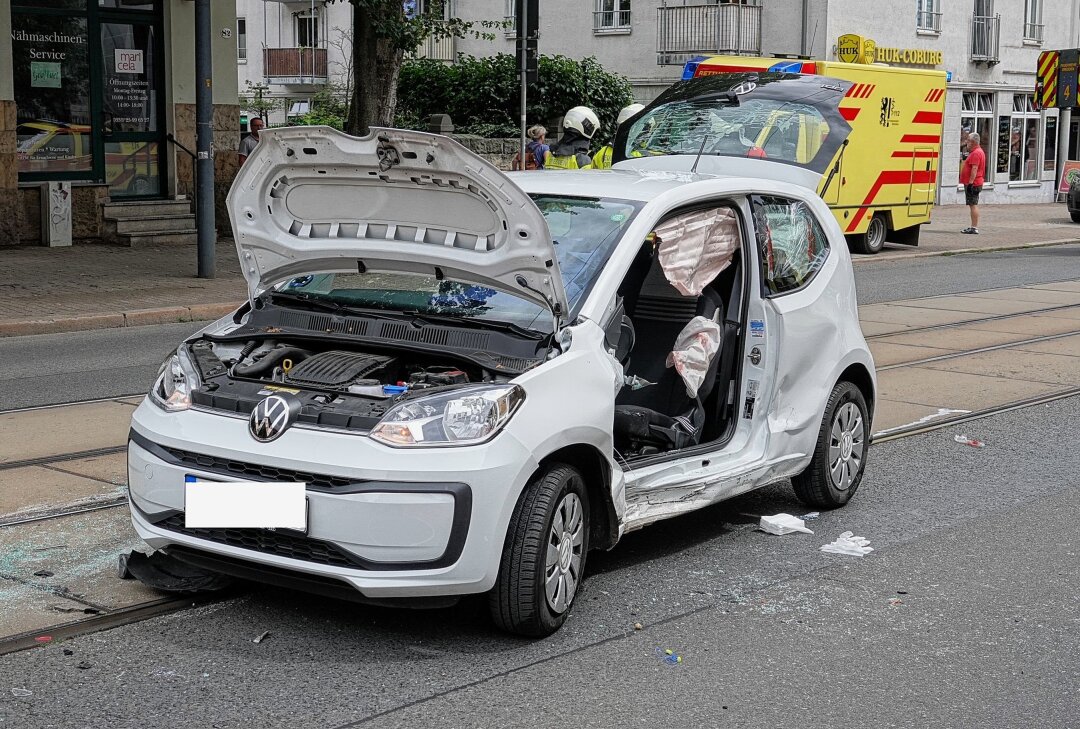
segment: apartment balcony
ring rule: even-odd
[[[264,77],[268,83],[284,85],[324,85],[328,79],[327,64],[327,50],[323,48],[263,48]]]
[[[663,6],[658,9],[657,65],[682,65],[693,56],[726,54],[741,55],[760,55],[762,43],[761,6],[734,4],[689,4],[680,6]]]
[[[985,63],[992,66],[1000,62],[1000,15],[975,15],[972,16],[970,58],[973,63]]]
[[[452,62],[456,60],[456,38],[453,36],[441,37],[428,36],[413,53],[413,57],[423,59],[428,59],[445,62]]]

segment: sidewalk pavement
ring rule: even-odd
[[[215,319],[236,307],[247,296],[233,241],[224,239],[216,246],[217,278],[209,280],[196,278],[196,252],[193,246],[123,248],[103,245],[80,245],[69,248],[22,247],[0,248],[0,337]],[[858,265],[982,250],[1080,242],[1080,225],[1072,223],[1064,205],[983,205],[980,236],[959,234],[969,223],[966,206],[935,207],[932,224],[924,227],[918,248],[890,244],[877,256],[854,255]]]

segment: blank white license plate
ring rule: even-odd
[[[307,532],[307,505],[305,484],[282,482],[215,482],[187,476],[185,480],[185,525],[189,528],[251,528],[288,529]]]

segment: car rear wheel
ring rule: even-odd
[[[852,237],[852,248],[856,253],[869,254],[876,254],[881,251],[886,241],[888,229],[885,218],[882,214],[875,214],[872,218],[865,233]]]
[[[837,508],[847,503],[859,487],[865,468],[869,442],[869,418],[864,396],[856,386],[848,382],[840,382],[834,387],[827,404],[813,457],[808,467],[800,474],[791,479],[797,497],[807,505],[824,508]]]
[[[501,629],[524,636],[543,637],[554,633],[565,621],[581,583],[589,542],[589,503],[583,478],[575,468],[563,464],[552,464],[539,472],[520,497],[510,521],[497,581],[489,596],[489,607],[493,620]]]

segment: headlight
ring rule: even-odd
[[[490,439],[507,423],[524,399],[524,391],[516,385],[499,385],[464,388],[427,397],[420,397],[401,403],[390,410],[370,433],[371,437],[385,444],[398,447],[409,447],[459,445],[473,445]]]
[[[191,392],[200,385],[199,376],[184,346],[167,358],[160,368],[150,393],[151,400],[164,409],[171,412],[187,410],[191,405]]]

